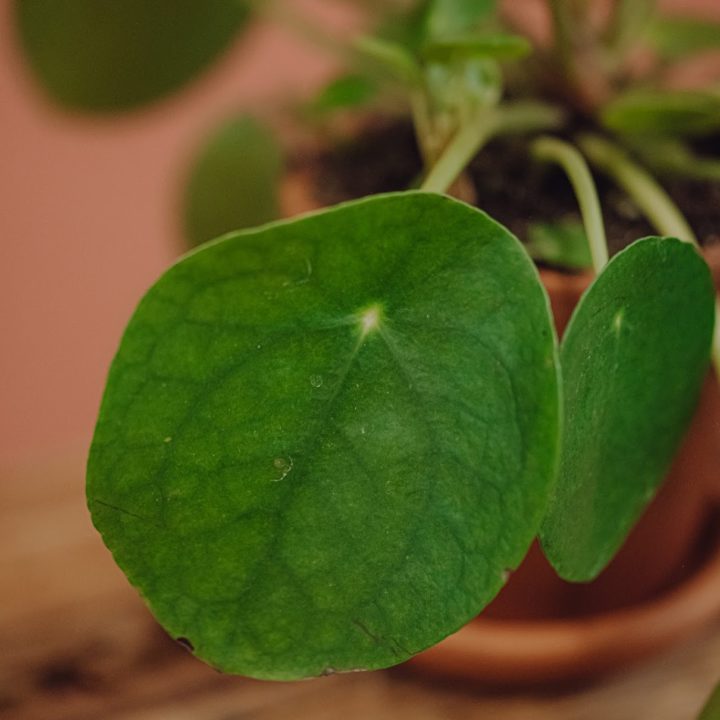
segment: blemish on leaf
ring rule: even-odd
[[[352,622],[360,631],[368,637],[374,642],[379,645],[382,644],[382,638],[370,631],[364,623],[357,619],[353,619]]]
[[[170,436],[168,436],[164,438],[164,443],[170,443],[172,441],[172,437]]]
[[[320,388],[323,384],[323,379],[321,375],[317,374],[310,375],[310,384],[315,388]]]
[[[275,482],[279,482],[285,479],[290,472],[292,471],[294,463],[292,457],[287,458],[277,457],[273,462],[274,467],[282,473],[280,477],[275,478],[271,481]]]
[[[616,335],[619,335],[623,325],[625,311],[622,307],[614,316],[612,324],[613,330]]]
[[[187,650],[192,653],[194,652],[194,647],[192,643],[188,638],[181,637],[176,638],[176,642]]]
[[[306,284],[310,280],[313,270],[311,262],[308,258],[305,258],[305,270],[306,274],[298,280],[294,281],[287,281],[283,283],[283,287],[296,286]]]

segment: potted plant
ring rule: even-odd
[[[564,580],[584,583],[597,578],[614,556],[662,483],[692,419],[712,355],[720,366],[720,335],[714,332],[716,298],[710,272],[696,246],[692,228],[650,171],[718,181],[718,161],[699,156],[688,138],[719,132],[720,98],[716,90],[668,91],[661,83],[668,59],[700,44],[718,44],[718,35],[693,22],[650,18],[654,3],[617,0],[603,22],[580,0],[548,2],[553,41],[536,46],[488,1],[432,0],[391,12],[377,34],[356,39],[349,51],[355,70],[332,84],[315,103],[315,110],[407,97],[417,138],[419,189],[382,193],[289,220],[222,236],[177,261],[142,300],[125,333],[108,381],[88,465],[88,500],[94,521],[117,561],[165,627],[204,660],[225,671],[276,680],[397,665],[462,627],[495,598],[539,535],[544,555]],[[620,611],[614,636],[606,619],[512,626],[484,621],[419,660],[460,674],[528,680],[586,675],[640,655],[669,640],[656,629],[679,607],[685,614],[669,623],[681,634],[720,611],[716,597],[676,589],[644,609],[644,626],[630,610]],[[267,133],[246,119],[223,129],[196,166],[188,191],[188,226],[198,242],[227,229],[270,219],[279,204],[272,186],[280,164]],[[483,161],[482,147],[507,136],[506,152],[520,152],[526,176],[541,177],[548,162],[563,169],[583,221],[554,216],[524,226],[526,246],[482,210],[492,185],[473,182],[473,174],[504,182],[498,168]],[[42,15],[38,0],[17,2],[21,30],[35,68],[55,95],[85,107],[87,96],[62,92],[95,87],[94,65],[79,63],[83,82],[73,83],[73,68],[54,75],[58,18]],[[627,194],[657,232],[610,255],[597,185],[588,163]],[[664,517],[708,516],[710,492],[685,475]],[[595,278],[544,273],[560,326],[570,321],[559,343],[546,291],[527,251],[547,265],[593,269]],[[226,200],[234,149],[240,147],[237,177],[253,221]],[[690,578],[690,588],[717,589],[720,572],[716,553]],[[635,62],[635,38],[649,36],[659,60],[644,74]],[[623,644],[628,631],[640,637],[635,650],[603,659],[610,635]],[[190,64],[193,71],[228,41],[221,32]],[[677,572],[699,530],[681,538],[669,576]],[[184,64],[173,80],[156,81],[149,94],[164,92],[191,72]],[[217,3],[203,17],[225,28],[226,3]],[[656,593],[670,582],[665,572],[651,581]],[[529,637],[519,664],[512,648]],[[567,589],[553,581],[545,598]],[[89,28],[81,11],[73,28]],[[148,98],[135,91],[125,105]]]

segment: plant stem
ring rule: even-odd
[[[533,142],[531,149],[534,156],[541,160],[556,162],[563,168],[571,182],[579,203],[593,262],[595,273],[599,274],[608,261],[607,242],[600,204],[595,184],[587,164],[578,150],[568,143],[551,137],[542,137]]]
[[[566,4],[567,0],[549,0],[548,4],[551,15],[554,42],[560,62],[567,76],[572,75],[574,55],[573,50],[573,39],[572,24],[568,15]]]
[[[564,117],[561,111],[552,106],[540,103],[526,102],[519,102],[494,108],[485,108],[477,113],[473,122],[468,123],[457,132],[428,174],[421,186],[421,190],[443,193],[449,188],[485,143],[494,137],[503,134],[512,134],[551,129],[562,124]]]
[[[433,136],[432,124],[427,101],[427,97],[424,91],[418,88],[412,88],[409,93],[411,112],[416,139],[423,161],[424,168],[429,169],[434,163],[435,159],[433,151],[433,146],[431,141]]]
[[[612,177],[629,195],[660,234],[671,236],[699,246],[698,240],[684,217],[670,197],[651,175],[632,160],[625,151],[610,141],[595,135],[585,135],[579,138],[578,143],[592,164]]]
[[[450,142],[423,182],[420,189],[429,192],[443,193],[449,188],[480,149],[495,133],[497,128],[497,122],[492,113],[488,113],[488,117],[479,123],[480,127],[475,123],[469,124],[459,130]]]
[[[585,135],[579,139],[580,146],[594,165],[612,177],[629,195],[659,233],[693,244],[700,250],[699,242],[684,216],[667,193],[648,172],[633,161],[625,151],[606,139],[593,135]],[[716,319],[712,349],[712,355],[716,373],[720,379],[720,299],[716,298]]]

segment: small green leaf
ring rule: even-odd
[[[583,224],[578,220],[567,220],[554,223],[533,223],[529,225],[526,247],[532,258],[554,265],[571,269],[587,269],[592,267],[592,257]]]
[[[203,148],[194,164],[186,191],[185,208],[185,226],[189,243],[194,246],[215,238],[230,231],[256,226],[278,218],[280,213],[279,208],[278,190],[282,168],[282,153],[279,145],[271,130],[250,117],[244,116],[226,122],[211,137]]]
[[[556,467],[559,428],[556,346],[547,299],[531,261],[514,236],[478,210],[442,196],[425,193],[401,193],[362,200],[298,219],[231,236],[195,251],[170,269],[146,295],[131,321],[112,366],[89,459],[88,496],[93,519],[121,567],[172,635],[187,638],[201,658],[224,670],[264,678],[287,679],[396,664],[460,628],[488,603],[523,557],[541,521]]]
[[[648,32],[648,37],[653,48],[658,52],[660,56],[669,60],[679,60],[687,56],[709,50],[720,50],[720,24],[707,18],[672,17],[664,16],[656,19],[651,25]]]
[[[446,37],[428,42],[424,48],[423,53],[426,59],[442,62],[457,58],[470,58],[477,57],[504,60],[519,59],[529,54],[532,48],[529,42],[521,36],[505,34],[467,34],[451,37]]]
[[[614,101],[608,104],[602,114],[602,121],[606,127],[614,131],[631,134],[647,134],[688,136],[708,134],[720,129],[720,96],[711,93],[686,91],[633,91],[620,96]]]
[[[247,4],[241,0],[15,0],[15,18],[23,47],[32,68],[46,90],[57,101],[70,108],[94,112],[110,112],[134,108],[164,96],[182,86],[204,68],[227,47],[248,18]]]
[[[361,75],[347,74],[334,79],[322,89],[320,93],[310,105],[312,111],[318,113],[325,113],[348,108],[355,108],[366,104],[375,98],[378,86],[369,79]]]
[[[718,685],[713,692],[707,702],[698,720],[720,720],[720,685]]]
[[[426,38],[431,39],[440,39],[449,36],[455,36],[476,30],[485,21],[492,18],[496,10],[496,0],[435,0],[431,3],[427,19]]]
[[[421,83],[421,74],[420,67],[411,53],[401,44],[376,37],[362,36],[355,40],[354,47],[364,58],[379,64],[385,71],[390,73],[394,79],[406,85],[413,86]]]
[[[709,269],[692,245],[668,238],[648,238],[635,243],[614,257],[580,301],[561,344],[561,358],[565,412],[561,465],[556,491],[541,533],[545,553],[559,574],[570,581],[592,580],[611,559],[661,483],[692,416],[708,364],[714,323],[714,292]]]
[[[493,59],[475,57],[467,59],[456,59],[446,63],[428,63],[425,69],[426,83],[426,91],[436,111],[453,113],[460,117],[475,117],[478,108],[492,107],[498,104],[502,95],[502,73],[499,64]]]

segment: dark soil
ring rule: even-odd
[[[518,137],[496,140],[487,145],[469,166],[469,174],[477,190],[478,206],[507,227],[523,241],[526,237],[528,225],[535,222],[546,222],[579,217],[577,202],[571,186],[564,173],[555,166],[537,163],[529,155],[527,141]],[[317,198],[324,205],[377,193],[405,189],[416,184],[421,172],[421,162],[412,128],[405,123],[376,126],[355,141],[333,148],[315,161],[318,180]],[[720,243],[720,182],[687,181],[674,178],[662,178],[663,185],[681,209],[704,245]],[[616,252],[640,237],[656,234],[630,199],[606,178],[596,175],[611,253]]]

